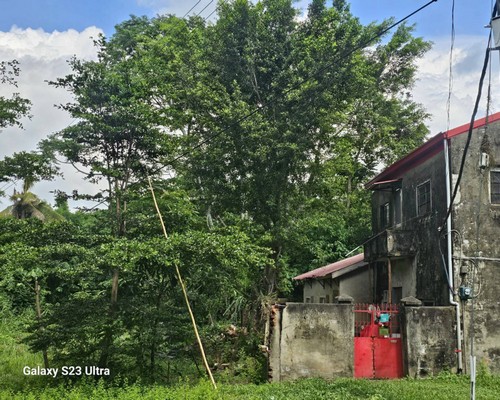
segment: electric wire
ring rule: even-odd
[[[446,114],[447,118],[446,127],[447,132],[450,128],[450,121],[451,99],[453,87],[453,56],[455,40],[455,0],[452,0],[451,15],[451,37],[450,41],[449,62],[448,95],[446,105]],[[438,243],[439,250],[441,257],[442,264],[446,278],[446,282],[449,290],[451,294],[455,294],[454,289],[452,285],[452,277],[449,276],[447,264],[442,250],[441,241],[442,238],[446,238],[447,234],[444,229],[442,229],[439,236]]]
[[[16,185],[19,181],[20,180],[8,180],[10,181],[6,182],[4,186],[0,188],[0,192],[3,192],[7,190]]]
[[[448,91],[448,95],[446,107],[447,120],[446,127],[447,132],[450,128],[450,117],[451,103],[451,99],[453,88],[453,58],[455,39],[455,0],[452,0],[451,17],[451,34],[449,62],[449,72]]]
[[[182,18],[183,19],[198,5],[201,1],[202,0],[198,0],[196,4],[189,9],[190,10],[186,12]]]
[[[196,15],[196,16],[200,16],[200,15],[209,5],[213,3],[214,0],[212,0],[197,14]]]
[[[441,257],[442,264],[446,279],[446,282],[450,293],[454,294],[454,288],[452,287],[451,278],[449,275],[448,271],[447,266],[441,244],[441,239],[446,238],[447,234],[445,230],[441,231],[440,236],[438,242],[438,246]]]
[[[217,11],[217,8],[215,8],[208,16],[204,18],[204,22],[205,21]]]
[[[490,56],[491,32],[490,33],[487,48],[485,53],[485,57],[481,73],[478,90],[474,107],[469,126],[468,134],[464,148],[462,158],[458,175],[455,185],[450,203],[448,206],[448,209],[439,230],[442,230],[446,224],[446,222],[452,210],[454,201],[455,201],[463,173],[464,168],[467,154],[472,136],[472,132],[474,128],[474,124],[478,109],[482,93],[482,88],[484,81]],[[496,11],[496,5],[495,8]]]
[[[363,49],[395,27],[399,25],[437,1],[438,0],[431,0],[417,9],[389,26],[358,45],[339,54],[334,60],[310,75],[300,82],[295,84],[283,91],[282,96],[283,97],[295,90],[299,88],[313,78],[321,74],[335,66],[337,64],[357,51]],[[269,107],[276,102],[276,99],[270,101],[267,103],[259,104],[254,110],[239,118],[233,123],[206,138],[174,158],[165,161],[164,165],[152,171],[153,175],[184,157],[188,155],[194,150],[198,149],[242,122],[248,119],[262,110]]]
[[[479,266],[477,261],[480,251],[479,246],[480,232],[481,216],[482,200],[486,173],[485,169],[480,168],[479,172],[481,177],[479,184],[479,190],[478,201],[476,209],[475,234],[475,254],[476,260],[473,261],[474,267],[472,270],[471,299],[471,313],[470,326],[471,336],[470,340],[471,356],[474,356],[474,351],[475,333],[474,329],[475,319],[475,299],[480,295],[480,288],[479,293],[475,293],[476,280],[479,273]],[[486,115],[485,130],[483,138],[483,142],[488,138],[488,129],[491,100],[491,58],[490,56],[489,64],[488,85],[486,107]],[[480,145],[479,154],[480,158],[483,150]],[[491,56],[490,50],[488,53]],[[493,16],[496,13],[495,10]],[[490,34],[490,40],[491,38],[491,32]]]

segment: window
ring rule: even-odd
[[[491,171],[490,172],[490,191],[491,203],[494,204],[500,204],[500,170],[493,170]]]
[[[431,184],[430,180],[417,186],[417,216],[421,216],[427,214],[431,211]]]
[[[380,206],[380,223],[381,229],[383,229],[389,226],[389,225],[390,219],[389,221],[390,215],[389,213],[390,209],[389,204],[388,202]]]

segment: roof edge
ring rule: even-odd
[[[371,189],[378,181],[385,180],[398,179],[406,172],[419,165],[440,152],[443,148],[442,143],[444,139],[449,139],[462,134],[468,132],[470,126],[470,122],[447,131],[439,133],[417,148],[385,169],[364,185],[366,189]],[[473,129],[477,129],[489,124],[500,120],[500,112],[475,120],[473,125]]]
[[[338,261],[316,269],[306,272],[294,277],[292,279],[297,281],[312,278],[317,278],[324,277],[334,272],[351,266],[360,263],[366,263],[364,260],[364,252]]]

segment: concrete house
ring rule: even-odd
[[[470,372],[469,355],[474,354],[478,362],[496,374],[500,372],[500,113],[475,121],[470,136],[468,124],[438,134],[403,158],[388,167],[366,184],[366,189],[372,191],[372,236],[364,242],[364,253],[297,276],[295,280],[304,281],[304,302],[275,306],[271,320],[272,332],[271,341],[270,374],[274,381],[314,376],[329,378],[345,376],[381,378],[408,376],[428,376],[443,370]],[[370,326],[380,321],[378,308],[393,312],[389,331],[365,334],[367,323],[365,318],[371,318]],[[334,303],[336,295],[348,295],[354,298],[354,303],[373,303],[367,310],[358,304]],[[387,346],[383,353],[376,353],[379,346]]]
[[[365,261],[363,253],[339,261],[307,272],[293,278],[295,281],[304,281],[303,294],[303,299],[304,303],[333,303],[335,298],[340,295],[346,295],[350,296],[358,303],[365,303],[372,302],[373,298],[373,271],[369,268],[369,264]]]
[[[420,300],[424,306],[453,306],[455,310],[455,333],[457,341],[458,369],[466,369],[466,361],[462,354],[469,355],[469,345],[473,339],[477,357],[493,371],[500,373],[500,303],[498,293],[500,289],[500,113],[475,121],[463,166],[463,172],[456,196],[448,216],[447,212],[461,166],[464,150],[467,146],[469,124],[438,134],[417,149],[387,168],[365,185],[372,192],[372,236],[364,245],[365,261],[374,266],[373,301],[398,303],[402,298],[411,296]]]

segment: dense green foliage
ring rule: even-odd
[[[217,321],[240,324],[243,310],[233,312],[235,301],[252,298],[252,284],[261,267],[266,265],[268,250],[253,245],[245,234],[232,227],[210,232],[193,231],[172,234],[168,241],[160,237],[119,239],[109,235],[90,234],[72,223],[64,222],[42,223],[32,219],[22,220],[0,219],[0,262],[2,275],[0,286],[14,315],[20,315],[28,309],[34,309],[36,284],[41,288],[42,317],[28,320],[30,333],[25,340],[35,350],[46,350],[50,355],[52,366],[69,365],[76,360],[82,365],[101,365],[106,326],[113,329],[115,339],[108,355],[108,366],[115,375],[124,370],[130,378],[148,376],[150,380],[162,375],[169,366],[168,360],[190,357],[195,350],[193,337],[174,269],[174,262],[178,265],[188,285],[192,305],[201,326],[208,326]],[[109,277],[116,266],[121,267],[120,292],[116,316],[110,323],[108,319]],[[222,334],[225,328],[223,323],[212,335]]]
[[[210,362],[220,378],[238,382],[259,382],[266,378],[265,356],[260,354],[267,307],[277,297],[293,294],[292,276],[343,257],[369,236],[369,195],[362,187],[380,165],[388,164],[421,143],[427,131],[424,124],[426,112],[410,98],[417,60],[429,49],[429,44],[412,36],[412,27],[402,25],[391,35],[379,35],[392,21],[363,25],[352,15],[346,1],[312,1],[307,17],[300,21],[291,0],[221,0],[218,7],[218,20],[213,24],[196,17],[184,19],[173,16],[133,17],[117,26],[114,36],[97,38],[97,60],[70,59],[71,73],[49,83],[72,94],[72,102],[60,105],[76,122],[41,142],[38,152],[14,154],[0,162],[0,181],[23,180],[23,192],[15,193],[0,220],[0,290],[8,321],[23,320],[14,328],[19,340],[43,356],[44,366],[95,365],[111,369],[111,378],[174,383],[181,377],[197,379],[203,372],[176,270],[180,269]],[[93,194],[56,192],[56,211],[28,191],[35,181],[52,179],[58,172],[58,158],[70,164],[95,186]],[[66,201],[70,198],[98,202],[87,212],[71,212]],[[151,178],[169,238],[164,238],[148,187]],[[17,123],[29,104],[21,101],[16,115],[3,117],[0,97],[0,126]],[[0,64],[0,80],[11,84],[18,71],[16,64]]]

